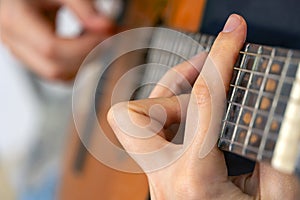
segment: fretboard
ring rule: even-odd
[[[288,135],[284,129],[283,124],[287,120],[286,116],[287,106],[292,103],[291,94],[293,86],[295,89],[298,84],[296,76],[298,69],[300,57],[300,52],[279,48],[275,48],[258,45],[247,44],[243,49],[234,69],[233,77],[230,85],[230,89],[228,97],[228,107],[224,118],[222,131],[219,144],[220,148],[244,156],[253,160],[273,162],[275,149],[278,144],[280,134]],[[294,153],[299,153],[296,148]],[[296,147],[298,148],[298,138]],[[283,163],[280,165],[285,165],[288,163]]]
[[[298,108],[300,105],[300,70],[298,71],[300,59],[300,52],[292,50],[285,49],[252,44],[246,44],[240,52],[239,58],[235,64],[228,97],[227,107],[222,125],[222,130],[220,134],[219,145],[220,149],[234,153],[253,160],[271,162],[277,159],[277,165],[274,166],[282,171],[286,171],[284,162],[289,161],[294,170],[300,166],[300,158],[297,165],[298,148],[300,132],[294,124],[293,128],[294,134],[292,138],[294,142],[290,148],[294,151],[284,151],[283,147],[289,143],[289,133],[283,129],[289,123],[287,109],[292,106]],[[178,38],[172,38],[159,31],[154,34],[152,42],[158,44],[164,49],[170,49],[174,52],[183,52],[186,57],[190,58],[195,55],[200,51],[209,51],[215,37],[201,34],[187,34],[198,42],[203,47],[197,49],[185,44]],[[153,63],[157,63],[168,66],[173,66],[185,60],[174,54],[154,49],[149,51],[148,62]],[[147,82],[151,81],[156,82],[161,78],[166,71],[158,68],[146,71],[143,81]],[[146,98],[154,86],[150,86],[143,89],[139,94],[138,98]],[[297,97],[291,98],[292,94]]]

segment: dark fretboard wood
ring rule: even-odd
[[[284,49],[252,44],[246,44],[240,52],[240,56],[235,65],[228,96],[227,108],[225,114],[222,124],[222,130],[220,134],[219,145],[220,149],[238,154],[249,159],[254,160],[271,162],[273,154],[284,117],[287,105],[289,101],[292,88],[296,80],[296,75],[300,60],[300,52],[292,50]],[[176,52],[184,51],[187,58],[192,57],[200,51],[209,51],[215,37],[200,34],[188,34],[202,46],[200,49],[189,49],[189,44],[180,44],[180,39],[170,38],[162,32],[157,32],[153,38],[153,42],[160,44],[162,48],[169,48]],[[149,51],[148,61],[152,63],[157,63],[169,66],[173,66],[184,61],[184,60],[173,54],[154,49]],[[145,73],[144,82],[151,80],[157,82],[163,75],[165,71],[158,68],[155,70],[149,70]],[[146,98],[154,86],[153,85],[141,93],[140,98]]]

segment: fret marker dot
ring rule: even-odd
[[[244,114],[243,119],[243,120],[245,124],[249,124],[251,120],[252,116],[250,112],[248,112]]]
[[[273,131],[277,131],[279,127],[278,122],[277,121],[273,121],[271,124],[271,130]]]
[[[263,97],[261,103],[260,107],[262,110],[266,110],[270,107],[271,103],[270,99],[269,99],[265,97]]]
[[[260,88],[259,87],[261,86],[262,82],[262,77],[259,77],[256,82],[256,87]]]
[[[268,64],[268,60],[264,60],[262,64],[261,65],[262,69],[265,70],[266,69]]]
[[[273,92],[274,92],[276,88],[276,84],[277,85],[275,80],[271,79],[268,79],[267,83],[266,84],[266,88],[265,86],[266,91]]]
[[[271,68],[271,70],[273,73],[277,73],[278,74],[279,73],[281,68],[279,64],[278,63],[274,63]]]
[[[261,116],[260,116],[256,118],[256,125],[260,125],[262,122],[263,121]]]
[[[240,131],[239,135],[238,136],[237,141],[241,143],[244,142],[244,141],[246,137],[247,132],[245,131]]]
[[[253,146],[255,144],[259,141],[259,138],[257,134],[252,134],[250,138],[250,142]]]

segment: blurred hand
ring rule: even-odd
[[[198,76],[205,59],[212,60],[220,75],[224,86],[223,90],[228,90],[234,64],[246,37],[246,24],[243,18],[237,15],[232,15],[222,31],[218,36],[207,58],[202,54],[192,60],[198,71],[188,62],[180,64],[166,74],[161,81],[165,86],[156,86],[149,99],[120,103],[112,107],[108,115],[108,119],[110,124],[123,146],[142,168],[146,171],[150,187],[151,199],[267,199],[299,199],[300,192],[299,183],[295,177],[279,173],[266,164],[257,164],[253,173],[229,178],[223,153],[217,148],[216,141],[212,144],[212,148],[205,156],[200,158],[199,153],[204,145],[206,136],[212,138],[219,134],[216,130],[212,135],[206,135],[212,114],[212,99],[207,85],[202,75]],[[143,157],[137,157],[132,153],[144,153],[153,152],[168,144],[175,149],[179,146],[169,141],[176,134],[170,130],[170,125],[186,122],[184,140],[193,141],[186,151],[177,160],[162,168],[152,171],[148,169],[150,164],[160,162],[165,158],[171,157],[173,152],[159,156],[150,161]],[[158,133],[146,138],[135,137],[144,134],[133,132],[142,129],[132,129],[132,133],[128,128],[129,124],[124,117],[119,121],[118,116],[127,116],[123,113],[128,113],[132,124],[144,128],[144,132],[151,132],[161,125]],[[180,90],[185,87],[175,75],[180,74],[193,85],[191,96],[185,94],[174,96],[170,90]],[[191,140],[189,130],[196,130],[196,136]],[[162,117],[162,112],[166,112],[166,118]],[[179,114],[182,112],[187,113],[187,116]],[[203,70],[206,66],[208,62],[204,63]],[[198,120],[198,125],[194,122]],[[215,74],[217,80],[218,74]],[[209,139],[206,141],[214,141]]]
[[[111,21],[103,16],[99,13],[97,13],[92,0],[5,0],[1,0],[0,15],[1,39],[5,45],[33,71],[37,74],[44,78],[52,80],[65,80],[72,79],[75,75],[80,65],[87,54],[100,42],[110,35],[113,27]],[[57,11],[61,6],[65,6],[71,9],[81,21],[85,29],[81,35],[73,39],[68,39],[57,37],[55,30],[55,23]]]

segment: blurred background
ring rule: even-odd
[[[0,72],[1,76],[0,81],[1,94],[0,103],[0,128],[1,132],[0,137],[0,199],[6,200],[15,199],[54,199],[62,167],[62,159],[66,137],[71,115],[71,105],[72,83],[65,83],[49,82],[39,78],[29,71],[22,62],[12,55],[10,51],[0,42]],[[62,9],[58,15],[59,21],[57,29],[59,34],[65,36],[70,36],[78,34],[79,29],[79,25],[72,14],[66,9]]]

